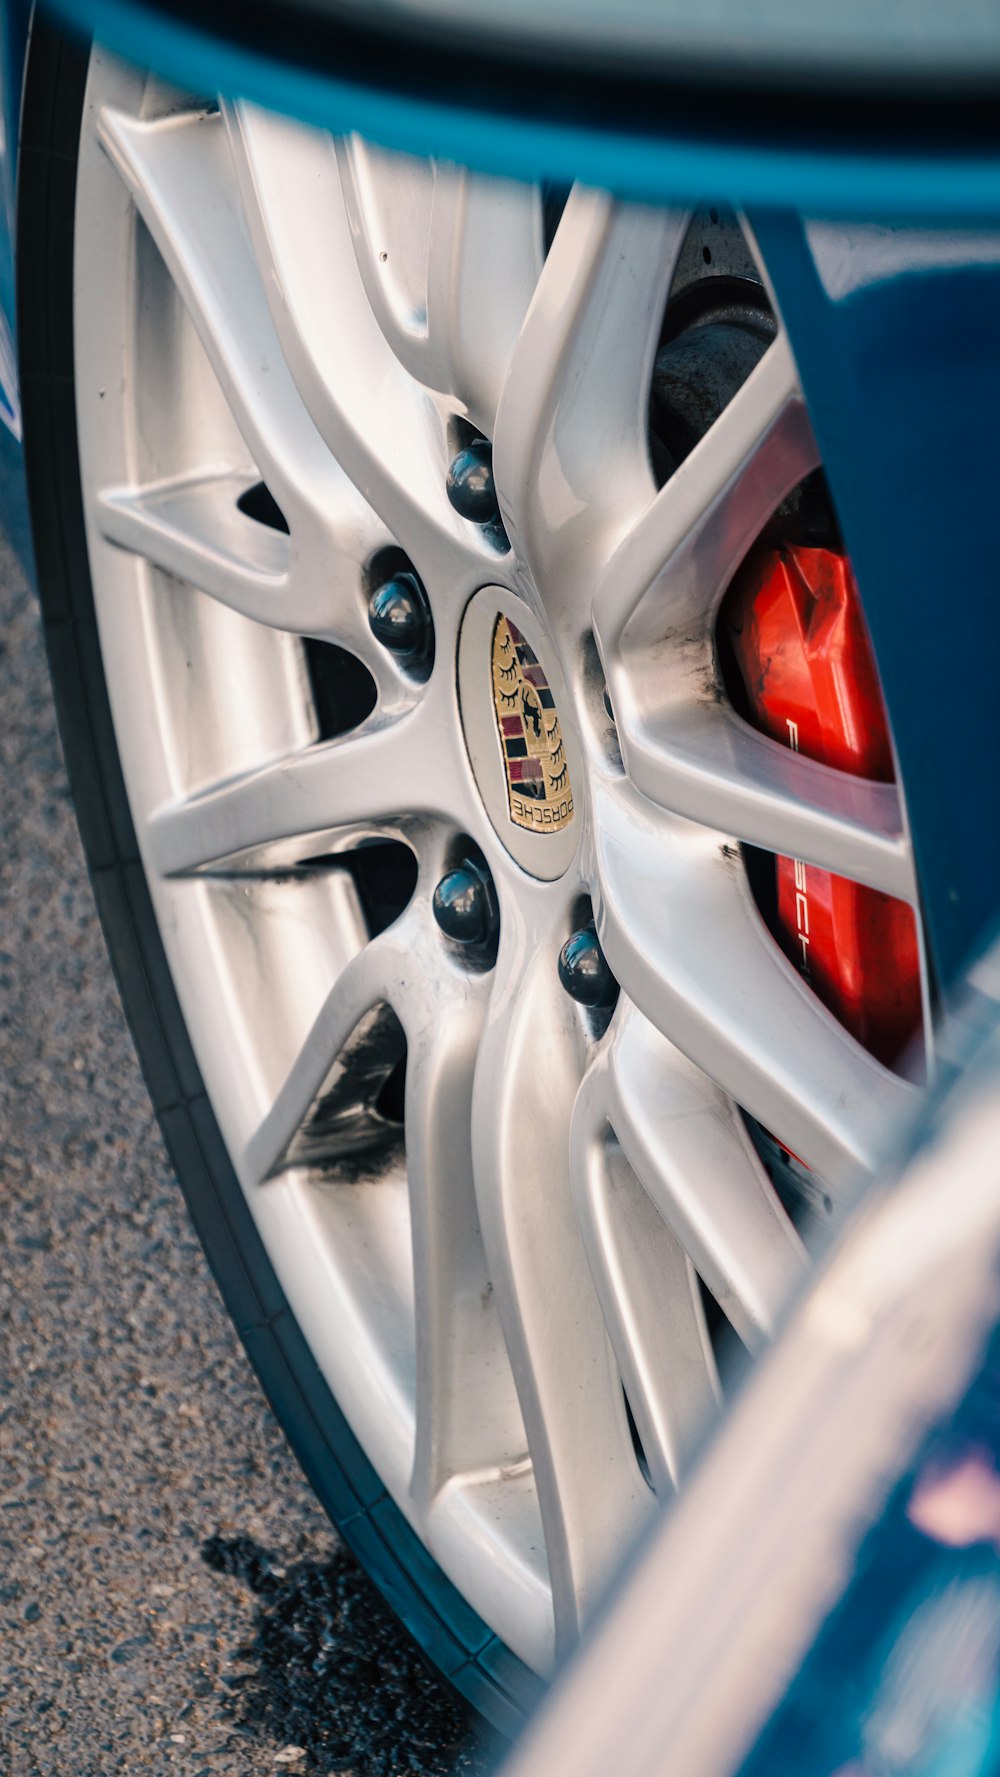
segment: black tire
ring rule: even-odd
[[[97,630],[84,525],[76,434],[72,293],[74,209],[77,157],[89,51],[36,18],[28,61],[19,167],[18,279],[19,348],[26,466],[38,585],[57,710],[76,812],[104,934],[147,1086],[188,1208],[231,1317],[284,1432],[331,1520],[423,1653],[495,1728],[514,1734],[542,1689],[536,1676],[496,1638],[437,1566],[385,1490],[329,1390],[288,1305],[240,1189],[203,1084],[169,971],[135,837],[108,700]]]

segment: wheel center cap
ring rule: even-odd
[[[543,668],[526,638],[509,617],[497,614],[492,643],[492,680],[493,700],[508,791],[508,809],[513,824],[528,831],[545,833],[565,826],[573,819],[574,807],[566,750],[554,696]]]
[[[582,767],[572,733],[567,728],[568,698],[545,634],[527,606],[502,587],[486,587],[474,596],[466,612],[459,640],[458,679],[462,720],[471,763],[489,818],[507,850],[530,873],[550,880],[563,874],[576,851],[578,832],[574,794],[582,782]]]

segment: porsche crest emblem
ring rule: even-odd
[[[509,619],[501,615],[494,626],[492,645],[492,682],[494,707],[506,778],[510,819],[516,826],[539,833],[560,831],[572,820],[574,809],[567,757],[555,702],[544,671],[530,645]]]

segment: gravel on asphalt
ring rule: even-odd
[[[263,1773],[483,1773],[496,1756],[464,1709],[425,1667],[332,1531],[287,1448],[227,1319],[166,1161],[109,969],[86,876],[59,747],[34,596],[12,550],[0,539],[0,1771],[7,1777],[107,1777],[116,1772],[185,1773],[187,1777],[256,1777]]]

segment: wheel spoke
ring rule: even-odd
[[[849,1168],[875,1169],[889,1128],[912,1101],[914,1089],[874,1060],[834,1019],[779,951],[753,903],[740,858],[717,834],[658,813],[625,785],[605,780],[595,797],[600,934],[609,963],[623,987],[651,1021],[732,1097],[827,1181]]]
[[[367,836],[382,837],[404,826],[408,817],[446,814],[458,804],[460,779],[440,768],[428,707],[422,704],[407,715],[385,724],[368,724],[343,738],[301,749],[159,810],[148,823],[148,857],[156,873],[170,877],[199,871],[280,870]]]
[[[301,401],[285,363],[239,212],[239,199],[224,122],[219,115],[191,115],[148,124],[106,107],[100,119],[101,140],[123,179],[177,287],[250,454],[295,533],[298,523],[326,532],[334,513],[345,526],[371,517],[331,457]]]
[[[387,541],[372,514],[365,547],[354,556],[339,551],[321,562],[300,551],[301,531],[291,538],[279,529],[244,516],[237,503],[258,482],[258,476],[208,473],[181,482],[108,490],[99,497],[97,517],[103,536],[252,620],[285,631],[337,643],[360,658],[379,681],[388,679],[386,657],[371,635],[361,594],[361,560]]]
[[[605,571],[594,602],[594,623],[612,698],[623,762],[634,785],[658,804],[745,841],[846,875],[902,899],[916,900],[916,886],[898,791],[894,785],[870,783],[812,761],[750,728],[717,693],[714,626],[720,602],[738,566],[781,503],[819,461],[786,340],[780,334],[722,414],[626,536]]]
[[[241,104],[227,114],[244,211],[282,350],[303,401],[328,448],[398,540],[421,565],[455,561],[481,562],[486,547],[451,509],[446,496],[447,439],[437,405],[396,356],[380,328],[359,269],[335,142],[330,136]]]
[[[780,334],[710,428],[637,519],[608,564],[594,604],[595,631],[609,659],[623,646],[639,655],[666,635],[683,637],[685,646],[709,643],[716,610],[731,577],[778,506],[819,461],[799,387],[797,372],[784,336]]]
[[[439,367],[434,386],[451,390],[466,403],[471,418],[488,437],[494,432],[502,387],[542,268],[541,196],[536,186],[475,176],[462,168],[439,169],[435,186],[428,272],[428,339]]]
[[[290,541],[281,531],[253,523],[240,512],[237,501],[254,482],[250,476],[214,475],[151,488],[111,490],[101,496],[99,512],[102,532],[107,539],[145,557],[168,574],[185,581],[247,616],[266,621],[281,613],[283,596],[287,593]]]
[[[780,1314],[804,1270],[805,1251],[754,1150],[735,1103],[631,1007],[612,1044],[609,1063],[612,1080],[611,1119],[616,1135],[649,1195],[745,1344],[753,1350],[774,1334]]]
[[[572,1005],[560,987],[553,960],[559,945],[555,929],[539,930],[525,971],[518,933],[502,941],[497,980],[480,1049],[473,1100],[473,1153],[477,1198],[488,1263],[520,1399],[542,1515],[554,1603],[557,1650],[574,1642],[629,1538],[644,1521],[652,1499],[635,1462],[619,1373],[591,1277],[573,1203],[565,1135],[583,1066]]]
[[[647,447],[647,411],[651,373],[671,271],[685,231],[683,216],[624,207],[598,193],[576,188],[570,195],[514,353],[497,416],[494,456],[498,490],[506,522],[532,572],[552,628],[574,634],[589,624],[589,609],[598,570],[655,493]]]
[[[723,703],[705,703],[671,711],[654,735],[640,725],[619,724],[618,736],[627,770],[634,785],[660,806],[712,826],[738,840],[778,854],[791,856],[915,904],[917,891],[911,848],[905,831],[901,799],[897,786],[858,778],[808,758],[755,731]]]
[[[474,1191],[470,1132],[473,1079],[490,978],[452,964],[429,912],[426,880],[435,873],[425,857],[424,882],[399,920],[358,952],[335,981],[265,1119],[246,1146],[243,1169],[259,1183],[293,1165],[347,1166],[398,1142],[399,1132],[379,1115],[373,1103],[406,1042],[405,1146],[413,1248],[416,1345],[416,1439],[411,1489],[424,1510],[448,1481],[524,1461],[526,1444],[517,1397],[486,1266]]]
[[[340,167],[360,274],[374,315],[397,360],[424,385],[456,397],[486,436],[492,436],[501,386],[542,266],[541,201],[538,187],[471,174],[465,169],[384,152],[353,136],[339,145]]]
[[[597,1065],[581,1090],[572,1120],[571,1151],[575,1201],[591,1269],[631,1410],[635,1419],[654,1490],[662,1500],[681,1484],[691,1459],[719,1404],[719,1383],[696,1272],[681,1245],[636,1176],[609,1124],[608,1082],[604,1065]]]
[[[424,158],[388,151],[353,134],[336,140],[336,157],[357,265],[370,309],[392,354],[411,375],[425,382],[427,347],[427,278],[430,225],[436,182],[436,164]],[[251,121],[244,112],[244,126]]]
[[[448,1482],[462,1476],[481,1477],[524,1461],[527,1441],[485,1258],[473,1183],[471,1112],[476,1059],[490,986],[489,978],[453,968],[442,954],[441,934],[426,920],[423,931],[409,947],[409,966],[392,1000],[407,1034],[406,1155],[413,1249],[416,1328],[416,1437],[411,1492],[425,1509]]]

